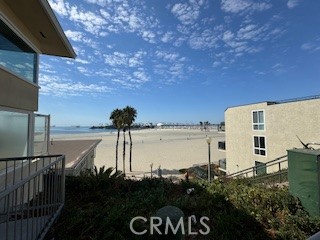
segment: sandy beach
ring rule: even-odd
[[[206,140],[206,136],[212,137],[211,148],[211,161],[214,162],[225,157],[225,152],[218,150],[218,141],[223,141],[225,137],[223,132],[217,132],[215,129],[208,132],[201,131],[200,129],[147,129],[145,130],[135,130],[131,131],[133,143],[132,158],[132,166],[133,172],[129,173],[129,136],[126,132],[126,155],[125,166],[127,175],[136,176],[150,176],[150,164],[153,163],[153,172],[155,173],[157,168],[161,165],[163,176],[173,175],[177,174],[179,169],[191,167],[195,164],[202,164],[208,162],[208,146]],[[93,133],[65,135],[51,135],[51,140],[94,139],[102,139],[96,150],[95,164],[98,168],[104,165],[107,167],[115,167],[115,160],[117,133],[116,131],[111,133]],[[121,132],[119,141],[118,166],[119,170],[123,170],[123,133]]]

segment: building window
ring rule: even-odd
[[[259,155],[265,156],[266,154],[266,142],[265,137],[261,136],[254,136],[254,154]]]
[[[221,150],[226,150],[226,145],[225,141],[219,141],[218,144],[218,149]]]
[[[19,37],[0,19],[0,65],[26,80],[33,83],[37,84],[37,76],[38,56],[36,52],[30,47]]]
[[[260,111],[253,111],[252,114],[253,126],[253,130],[265,130],[264,112],[263,110],[262,110],[258,110]]]

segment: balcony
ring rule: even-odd
[[[32,239],[43,239],[48,230],[57,217],[60,213],[64,205],[65,179],[65,157],[62,155],[53,155],[49,156],[29,157],[0,159],[0,233],[1,239],[21,239],[25,240]]]
[[[218,149],[221,150],[226,150],[226,145],[225,141],[219,141],[218,144]]]

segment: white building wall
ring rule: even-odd
[[[298,101],[286,103],[268,105],[267,102],[229,108],[225,111],[226,135],[226,164],[228,173],[232,173],[255,165],[255,161],[263,162],[267,162],[281,156],[286,155],[286,149],[297,148],[303,147],[296,136],[297,134],[304,143],[313,142],[320,142],[320,99],[312,99],[310,100]],[[259,131],[253,130],[252,121],[252,110],[265,110],[265,130]],[[253,151],[253,136],[266,136],[266,156],[255,155]]]

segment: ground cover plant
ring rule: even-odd
[[[209,184],[205,181],[195,182],[182,181],[178,184],[168,179],[146,178],[139,181],[124,179],[120,172],[112,174],[112,169],[101,169],[93,173],[88,173],[78,177],[67,177],[66,182],[66,206],[61,216],[47,235],[47,239],[160,239],[150,233],[149,221],[150,217],[155,216],[156,211],[166,205],[176,206],[183,211],[185,223],[190,216],[194,215],[198,220],[204,216],[210,218],[206,223],[210,228],[210,233],[206,235],[198,234],[203,227],[198,221],[190,224],[191,232],[195,232],[199,235],[189,235],[187,229],[185,239],[304,239],[320,230],[320,220],[316,218],[310,218],[298,200],[290,195],[287,188],[270,188],[258,185],[252,185],[246,180],[233,180],[226,182],[216,180]],[[148,221],[135,221],[133,227],[137,231],[147,230],[146,234],[139,236],[132,233],[130,229],[130,221],[137,216],[144,216]],[[195,189],[189,195],[187,189]]]

